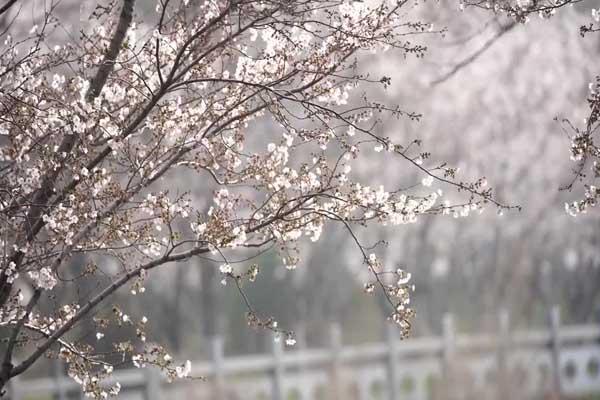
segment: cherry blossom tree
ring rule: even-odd
[[[291,346],[295,341],[293,334],[256,310],[242,288],[256,279],[261,266],[244,261],[269,248],[276,248],[286,268],[294,269],[300,260],[302,244],[318,241],[326,222],[342,225],[369,275],[366,291],[379,290],[392,307],[391,319],[406,337],[414,313],[410,306],[410,275],[386,263],[354,234],[355,227],[371,224],[396,225],[416,222],[421,215],[475,212],[487,203],[503,208],[481,178],[469,183],[458,178],[455,170],[443,163],[428,166],[429,153],[394,136],[385,137],[378,129],[383,115],[418,120],[417,113],[370,100],[361,87],[391,84],[389,77],[361,73],[358,67],[364,54],[387,51],[420,58],[427,49],[417,40],[431,28],[427,22],[410,19],[415,2],[388,0],[363,2],[332,0],[228,0],[203,2],[158,0],[155,16],[137,20],[135,0],[93,2],[82,18],[80,40],[68,45],[52,43],[52,34],[68,24],[54,12],[57,3],[51,2],[24,33],[19,33],[17,18],[2,32],[0,61],[0,321],[4,334],[0,389],[45,356],[58,358],[68,363],[69,373],[91,397],[102,398],[119,393],[119,384],[107,387],[103,383],[116,366],[130,363],[138,367],[150,365],[160,368],[170,380],[191,376],[190,362],[177,363],[165,348],[146,339],[147,318],[130,316],[121,305],[104,306],[124,286],[134,295],[146,292],[144,283],[153,269],[204,255],[219,260],[222,283],[236,286],[247,309],[247,322],[251,327],[275,331]],[[353,177],[352,166],[364,153],[376,151],[382,160],[397,159],[423,176],[426,185],[417,189],[376,186]],[[111,343],[111,352],[97,352],[97,344],[111,328],[130,333],[131,339]],[[432,182],[458,190],[464,196],[457,202],[442,201]],[[94,341],[82,340],[72,333],[85,321],[96,328]],[[212,191],[208,211],[195,201],[191,191]],[[0,7],[2,17],[19,8],[19,0],[9,0]],[[79,292],[79,284],[93,278],[97,284],[87,293]],[[61,301],[65,292],[80,293],[76,301]],[[77,256],[85,256],[85,265],[70,265]],[[184,184],[174,184],[183,173],[190,177]],[[264,124],[276,127],[269,134]]]
[[[428,246],[428,250],[396,252],[403,264],[415,264],[419,275],[425,275],[432,262],[423,259],[437,253],[450,267],[450,274],[439,282],[431,281],[432,292],[426,294],[425,284],[417,281],[421,298],[414,298],[422,310],[437,295],[439,304],[433,306],[444,311],[455,298],[453,312],[463,315],[466,323],[478,329],[494,327],[499,306],[511,309],[512,323],[526,325],[540,323],[544,315],[539,311],[559,302],[563,307],[565,319],[581,323],[597,317],[593,312],[597,307],[595,276],[597,267],[597,253],[589,243],[597,243],[597,222],[594,214],[573,219],[565,217],[562,205],[575,194],[557,188],[563,184],[578,196],[581,189],[594,189],[593,155],[577,159],[572,177],[567,143],[587,132],[593,106],[592,93],[586,108],[586,81],[598,73],[594,62],[598,47],[598,37],[591,34],[598,14],[595,2],[577,2],[557,8],[550,19],[544,13],[539,17],[541,2],[517,19],[507,6],[523,8],[525,2],[480,2],[466,2],[462,18],[459,12],[446,17],[451,20],[460,18],[459,28],[450,24],[446,40],[454,44],[443,50],[436,48],[435,61],[428,66],[432,69],[434,88],[427,90],[427,81],[408,92],[427,93],[416,107],[426,115],[420,126],[424,142],[441,143],[439,137],[452,137],[453,141],[436,148],[436,153],[460,166],[464,173],[485,174],[495,187],[498,198],[509,198],[523,206],[523,213],[515,217],[510,214],[499,219],[488,214],[465,224],[436,219],[430,237],[415,242],[414,248]],[[414,227],[392,235],[390,242],[406,245],[415,237]],[[433,326],[439,325],[439,313],[426,310]],[[593,196],[584,194],[582,210],[592,204]],[[468,56],[456,54],[457,43]],[[444,60],[455,58],[445,69]],[[421,77],[427,74],[419,64]],[[569,203],[569,212],[576,211]],[[565,262],[566,257],[577,261]]]
[[[581,39],[578,28],[589,21],[590,11],[578,6],[564,8],[548,21],[536,17],[526,24],[516,24],[500,38],[496,32],[515,21],[479,9],[467,8],[461,13],[454,4],[436,7],[434,26],[447,27],[445,38],[431,37],[428,43],[432,56],[422,62],[411,60],[401,70],[400,75],[414,77],[386,92],[397,102],[411,105],[425,114],[420,124],[403,126],[391,120],[385,128],[389,131],[401,130],[408,136],[422,138],[424,145],[435,144],[435,155],[461,168],[462,174],[487,177],[499,199],[508,199],[523,206],[522,213],[507,213],[500,218],[492,212],[465,221],[440,218],[422,219],[417,225],[394,231],[382,227],[382,238],[389,243],[385,259],[404,266],[413,273],[418,291],[413,301],[417,310],[416,332],[440,333],[442,312],[450,311],[459,319],[461,328],[477,330],[496,328],[498,308],[508,308],[513,323],[524,327],[544,323],[544,311],[554,304],[562,304],[564,319],[579,323],[586,322],[595,316],[588,311],[595,308],[594,283],[586,272],[596,268],[586,242],[597,242],[597,223],[593,215],[572,219],[564,211],[563,206],[574,194],[557,189],[570,178],[569,139],[554,118],[582,121],[587,113],[584,94],[589,80],[597,71],[594,54],[598,47],[597,36]],[[381,60],[371,60],[370,67],[382,74],[391,75],[397,62],[390,62],[382,56]],[[567,268],[563,261],[568,253],[575,253],[582,263]],[[386,186],[398,178],[393,169],[387,169],[383,179]],[[377,164],[359,169],[365,178],[378,169]],[[406,185],[419,184],[421,179],[408,173]],[[566,298],[571,290],[578,295]]]
[[[595,137],[600,127],[599,119],[600,101],[600,74],[589,85],[589,94],[587,100],[589,111],[588,117],[580,124],[567,119],[561,120],[565,126],[565,133],[571,138],[571,159],[577,164],[573,171],[573,178],[566,184],[562,186],[563,190],[571,191],[580,186],[583,186],[583,194],[580,200],[565,203],[565,211],[573,216],[586,211],[590,207],[596,206],[600,191],[594,183],[600,174],[600,166],[598,158],[600,153]],[[472,7],[490,10],[499,15],[513,20],[518,23],[528,23],[531,17],[536,15],[543,19],[548,19],[568,6],[585,5],[586,0],[460,0],[460,8]],[[595,33],[600,32],[600,9],[591,8],[590,21],[580,26],[579,31],[582,37]]]

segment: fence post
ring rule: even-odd
[[[282,334],[274,333],[272,348],[273,356],[273,365],[272,388],[272,400],[284,400],[284,390],[283,386],[284,374],[284,366],[282,361],[283,355],[283,345],[281,335]]]
[[[388,349],[387,364],[388,400],[395,400],[399,399],[398,367],[398,357],[397,350],[398,328],[396,324],[386,323],[386,337]]]
[[[453,315],[449,313],[445,313],[443,317],[443,355],[444,373],[448,374],[450,367],[451,362],[455,352],[455,342],[456,338]]]
[[[294,346],[295,349],[299,351],[300,350],[305,350],[308,346],[307,342],[306,325],[305,323],[298,323],[295,327],[294,331],[296,342]]]
[[[11,378],[8,383],[7,393],[10,400],[20,400],[21,396],[20,397],[19,386],[19,376],[14,376],[16,377]]]
[[[211,340],[211,353],[213,373],[213,398],[218,399],[224,398],[224,373],[223,369],[224,355],[224,341],[222,336],[216,334]]]
[[[443,360],[443,380],[445,387],[443,388],[446,398],[453,398],[454,396],[452,392],[453,385],[451,383],[453,379],[452,374],[452,364],[455,353],[456,341],[456,337],[453,314],[445,313],[443,317],[443,352],[442,356]]]
[[[498,373],[497,378],[497,395],[499,400],[510,398],[510,383],[508,367],[508,355],[510,335],[509,328],[510,330],[510,323],[508,311],[505,309],[501,309],[498,315],[498,324],[497,349],[497,369]]]
[[[556,305],[551,308],[550,317],[551,341],[552,365],[552,380],[554,398],[558,400],[562,398],[561,368],[560,361],[560,345],[561,347],[560,339],[560,308]]]
[[[162,400],[161,387],[161,383],[160,381],[161,377],[158,371],[154,368],[150,367],[146,367],[143,372],[144,372],[145,386],[145,400]]]
[[[57,358],[53,364],[55,387],[55,394],[54,398],[57,400],[68,400],[67,391],[64,385],[65,381],[63,378],[64,373],[63,372],[63,363]]]
[[[331,366],[331,388],[332,392],[330,397],[335,399],[342,398],[341,393],[341,361],[342,339],[341,326],[337,323],[331,323],[329,331],[330,336]]]

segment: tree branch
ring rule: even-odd
[[[92,81],[85,98],[90,101],[98,96],[105,84],[109,74],[113,69],[115,61],[122,46],[127,31],[132,21],[135,0],[124,0],[123,6],[115,34],[113,36],[108,53],[106,54],[103,62]],[[25,241],[28,242],[32,241],[43,225],[39,224],[44,209],[54,192],[53,190],[56,181],[62,168],[57,168],[47,174],[43,180],[39,190],[34,194],[32,202],[34,206],[23,225],[23,231],[26,232]],[[77,141],[77,137],[74,135],[66,135],[59,147],[57,154],[70,154]],[[0,276],[0,305],[4,304],[9,296],[12,285],[8,283],[5,275]],[[15,263],[18,269],[25,253],[17,250],[10,259]],[[32,228],[38,227],[37,231]]]
[[[37,288],[26,306],[25,312],[21,318],[18,321],[12,331],[7,345],[0,372],[0,385],[4,386],[5,383],[10,379],[13,369],[12,356],[16,342],[17,342],[18,334],[28,318],[33,308],[39,300],[41,295],[41,289]]]
[[[0,8],[0,15],[1,15],[7,12],[17,1],[18,0],[8,0],[8,2]]]
[[[172,255],[167,254],[160,258],[139,266],[121,277],[103,290],[90,300],[67,322],[57,330],[40,346],[26,359],[20,364],[12,369],[10,374],[10,378],[18,375],[24,372],[56,342],[67,332],[71,329],[82,319],[100,303],[117,290],[128,282],[133,278],[140,275],[143,270],[149,270],[164,264],[188,259],[196,255],[205,253],[209,251],[207,247],[200,247]]]
[[[429,85],[435,86],[444,82],[449,79],[462,69],[475,61],[479,57],[489,49],[493,44],[505,34],[515,27],[518,23],[514,21],[510,23],[501,27],[499,31],[495,33],[493,37],[489,39],[477,50],[475,52],[458,63],[448,72],[435,80]]]
[[[102,63],[97,71],[95,76],[92,80],[86,96],[87,100],[90,101],[99,95],[107,80],[109,75],[113,70],[115,61],[119,53],[125,39],[127,31],[132,22],[135,0],[124,0],[116,31],[111,40],[108,52],[106,54]]]

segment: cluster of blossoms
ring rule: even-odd
[[[369,268],[373,273],[376,279],[374,282],[365,283],[364,288],[365,292],[369,293],[373,293],[378,285],[381,287],[394,310],[394,311],[388,318],[401,328],[402,339],[408,336],[411,326],[411,321],[415,314],[415,310],[410,307],[410,293],[415,290],[415,286],[410,283],[411,273],[399,268],[395,271],[386,271],[375,254],[370,254],[365,260]]]
[[[151,346],[142,353],[135,354],[131,356],[132,364],[137,368],[145,368],[150,365],[161,369],[164,373],[168,382],[171,382],[176,379],[182,379],[191,377],[192,369],[191,361],[187,360],[182,364],[176,364],[166,350],[161,346]]]
[[[578,181],[582,181],[584,190],[583,198],[579,200],[569,203],[565,203],[565,209],[569,215],[575,216],[580,213],[584,213],[591,207],[595,207],[600,196],[600,192],[594,182],[600,175],[600,150],[595,137],[600,127],[600,76],[597,76],[594,82],[589,83],[589,94],[588,98],[589,114],[585,121],[585,128],[579,128],[568,123],[568,127],[572,130],[573,134],[571,138],[571,160],[577,163],[575,170],[573,180],[564,189],[572,190]]]
[[[0,323],[16,332],[7,345],[6,359],[10,361],[19,331],[25,327],[45,334],[20,339],[24,362],[14,366],[5,363],[0,371],[0,387],[60,344],[58,356],[70,364],[70,373],[91,397],[102,398],[118,393],[118,386],[106,391],[100,382],[113,372],[91,343],[68,343],[63,337],[82,319],[94,314],[98,305],[124,285],[131,284],[131,294],[143,293],[149,269],[208,253],[224,259],[219,272],[242,289],[242,279],[256,280],[258,267],[237,275],[226,256],[276,246],[285,266],[292,270],[299,264],[301,240],[319,241],[326,223],[341,223],[354,238],[353,227],[374,223],[389,225],[414,223],[424,214],[452,214],[462,217],[490,202],[503,208],[481,184],[456,181],[450,171],[426,167],[427,153],[412,155],[405,146],[377,134],[381,114],[417,119],[417,115],[351,95],[359,84],[374,81],[356,71],[355,59],[364,53],[388,50],[421,57],[426,48],[407,39],[429,29],[429,23],[407,20],[406,2],[383,0],[364,2],[307,0],[279,2],[245,0],[214,2],[157,2],[158,22],[153,26],[134,22],[134,0],[121,0],[118,7],[97,5],[77,46],[41,46],[58,15],[46,14],[45,24],[18,41],[7,36],[0,55],[0,235],[3,240],[0,261]],[[146,344],[145,318],[136,323],[117,307],[110,318],[99,318],[96,343],[102,340],[108,327],[135,328],[136,342],[114,342],[113,350],[136,366],[153,365],[163,370],[169,380],[191,375],[190,363],[176,364],[162,346]],[[384,157],[395,157],[427,175],[419,190],[395,190],[359,182],[352,173],[352,163],[372,147]],[[69,306],[68,314],[61,305],[44,316],[34,311],[40,299],[66,288],[58,278],[66,270],[76,277],[110,279],[80,306]],[[411,317],[408,276],[399,270],[394,285],[378,280],[382,271],[370,260],[368,268],[395,309],[391,318],[407,336]],[[273,318],[260,318],[248,302],[248,325],[274,331],[289,345],[295,344],[293,333],[281,329]],[[431,188],[436,180],[468,195],[461,204],[439,203],[442,192]],[[71,262],[76,255],[93,256],[99,266],[109,259],[121,267],[109,272],[98,266],[81,271]],[[206,213],[194,193],[198,187],[213,201]],[[24,297],[19,288],[26,288],[34,294]],[[186,184],[179,184],[182,176],[190,177]],[[378,82],[389,86],[389,77]]]
[[[592,9],[591,12],[592,21],[588,24],[580,27],[580,34],[584,37],[587,33],[591,33],[600,31],[600,8],[596,9]]]
[[[586,125],[585,129],[580,129],[573,126],[574,134],[571,140],[571,160],[579,164],[575,173],[574,180],[584,180],[587,174],[586,169],[588,170],[592,181],[600,175],[600,164],[598,163],[600,156],[600,150],[595,142],[594,136],[600,125],[598,121],[600,114],[600,77],[597,77],[595,82],[590,83],[588,102],[591,111],[589,116],[586,121]],[[600,192],[596,186],[591,183],[584,183],[584,187],[585,191],[582,199],[569,203],[565,203],[565,209],[568,214],[576,216],[580,213],[585,213],[588,208],[596,206]],[[574,183],[574,181],[566,188],[571,189]]]
[[[537,14],[540,18],[545,19],[552,17],[561,8],[579,1],[577,0],[459,0],[459,7],[462,11],[467,7],[477,7],[492,10],[496,13],[503,14],[510,18],[513,18],[522,23],[528,23],[531,14]]]
[[[89,374],[88,370],[85,366],[79,365],[75,362],[72,362],[67,372],[69,377],[70,377],[81,386],[84,395],[97,398],[104,399],[118,396],[121,390],[121,384],[117,381],[111,386],[107,388],[104,381],[113,374],[114,368],[109,365],[105,365],[101,371],[94,374]],[[59,353],[68,359],[69,350],[62,348]]]
[[[7,266],[2,270],[2,274],[7,277],[7,282],[8,282],[12,284],[14,280],[18,278],[19,274],[16,268],[16,264],[13,262],[9,262]]]
[[[50,269],[46,267],[42,267],[39,271],[29,271],[28,275],[34,283],[36,287],[41,288],[45,290],[51,290],[57,285],[57,280],[54,273]]]
[[[600,126],[599,120],[600,114],[600,77],[596,77],[594,81],[589,84],[589,94],[588,98],[589,114],[584,122],[585,126],[580,128],[566,120],[567,130],[572,132],[571,137],[571,160],[577,163],[573,179],[560,189],[572,191],[578,182],[583,182],[583,196],[578,200],[565,203],[565,210],[569,215],[576,216],[581,213],[585,213],[589,208],[596,206],[600,193],[593,181],[600,175],[600,166],[598,162],[600,151],[595,141],[595,136]],[[575,5],[579,0],[460,0],[461,10],[468,6],[490,9],[518,22],[524,23],[528,21],[531,14],[537,14],[542,18],[550,18],[563,7]],[[600,8],[591,8],[591,23],[579,26],[579,31],[582,37],[590,33],[600,32]]]

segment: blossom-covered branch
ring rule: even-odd
[[[374,78],[360,70],[360,60],[371,52],[397,52],[405,56],[422,57],[427,48],[417,41],[431,24],[410,19],[413,2],[390,0],[359,2],[336,0],[272,1],[268,0],[188,1],[157,1],[155,16],[136,17],[134,0],[96,3],[90,15],[85,15],[79,44],[52,44],[50,37],[60,17],[52,10],[40,16],[44,24],[5,38],[0,58],[0,324],[11,330],[0,376],[0,386],[28,369],[43,356],[52,354],[69,363],[69,373],[91,397],[101,398],[118,393],[118,386],[106,390],[101,382],[113,372],[109,358],[72,334],[82,321],[91,319],[99,341],[107,328],[134,327],[138,341],[113,343],[113,351],[135,366],[155,365],[171,379],[190,376],[190,363],[176,364],[163,346],[146,343],[146,317],[136,321],[116,304],[109,315],[101,314],[98,306],[128,284],[135,295],[143,293],[148,270],[208,253],[222,260],[220,271],[225,281],[233,279],[248,309],[249,325],[285,334],[288,345],[295,341],[291,332],[277,325],[275,318],[261,318],[243,291],[244,280],[254,281],[260,269],[252,267],[243,274],[233,269],[228,260],[240,254],[248,259],[273,246],[286,268],[295,269],[301,257],[301,242],[319,240],[326,223],[340,224],[347,230],[366,269],[395,310],[390,317],[406,337],[411,326],[409,275],[391,267],[360,243],[353,231],[357,226],[414,224],[424,214],[466,216],[488,204],[502,209],[510,208],[495,199],[485,180],[463,181],[448,164],[428,165],[431,153],[415,151],[415,140],[405,144],[400,136],[384,137],[380,131],[382,115],[419,120],[418,113],[371,100],[361,86],[390,84],[389,77]],[[394,190],[359,180],[351,171],[357,159],[373,151],[384,160],[397,160],[423,176],[422,185]],[[96,291],[80,302],[61,301],[50,311],[36,307],[38,302],[86,279],[96,282]],[[459,200],[443,199],[443,190],[431,187],[434,182],[458,193]],[[18,337],[21,363],[13,366],[13,351]],[[75,255],[86,255],[86,268],[74,262]],[[391,273],[399,279],[392,285],[383,277]],[[200,206],[205,198],[211,206]]]

